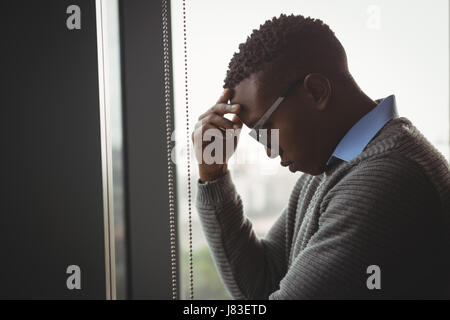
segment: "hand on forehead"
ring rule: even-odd
[[[262,108],[257,107],[261,104],[258,100],[257,90],[257,86],[256,82],[249,78],[242,81],[233,89],[232,88],[230,103],[233,104],[240,104],[241,106],[240,111],[238,115],[242,122],[248,127],[252,127],[258,120],[264,111],[265,110],[258,110]]]

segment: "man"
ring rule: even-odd
[[[199,165],[198,193],[196,203],[203,229],[222,279],[234,299],[300,299],[445,298],[450,282],[448,278],[450,254],[448,220],[450,209],[450,172],[448,163],[407,118],[398,117],[394,95],[374,101],[361,91],[349,72],[344,48],[327,25],[317,19],[285,14],[267,21],[242,44],[231,60],[225,82],[223,95],[211,109],[201,115],[192,136]],[[241,199],[234,186],[226,162],[211,163],[201,160],[209,139],[195,140],[209,129],[240,129],[243,124],[260,129],[279,130],[278,152],[282,165],[304,173],[298,180],[290,196],[288,204],[264,238],[257,237],[244,213]],[[268,138],[265,144],[268,155],[272,156],[272,147]],[[222,116],[227,113],[235,113],[231,121]]]

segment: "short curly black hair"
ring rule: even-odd
[[[299,15],[292,15],[281,14],[278,18],[274,17],[260,26],[259,30],[254,29],[252,34],[247,38],[246,42],[239,45],[240,52],[234,54],[229,64],[223,88],[233,88],[242,81],[254,73],[263,70],[273,70],[273,63],[286,65],[286,70],[296,68],[298,72],[306,71],[328,73],[348,73],[346,52],[330,27],[321,20]],[[273,78],[273,74],[268,76],[263,82]]]

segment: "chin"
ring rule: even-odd
[[[325,171],[325,166],[320,166],[322,167],[317,167],[310,171],[312,172],[308,174],[315,176],[320,175]]]
[[[292,172],[300,171],[307,174],[314,176],[316,176],[322,174],[325,170],[325,166],[312,166],[308,168],[301,168],[296,164],[298,163],[294,163],[294,165],[291,171],[291,167],[290,165],[289,170]]]

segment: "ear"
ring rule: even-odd
[[[328,78],[323,75],[319,73],[311,73],[306,76],[304,82],[304,87],[308,93],[315,102],[316,104],[316,108],[320,111],[325,110],[331,97],[332,90],[330,82]]]

